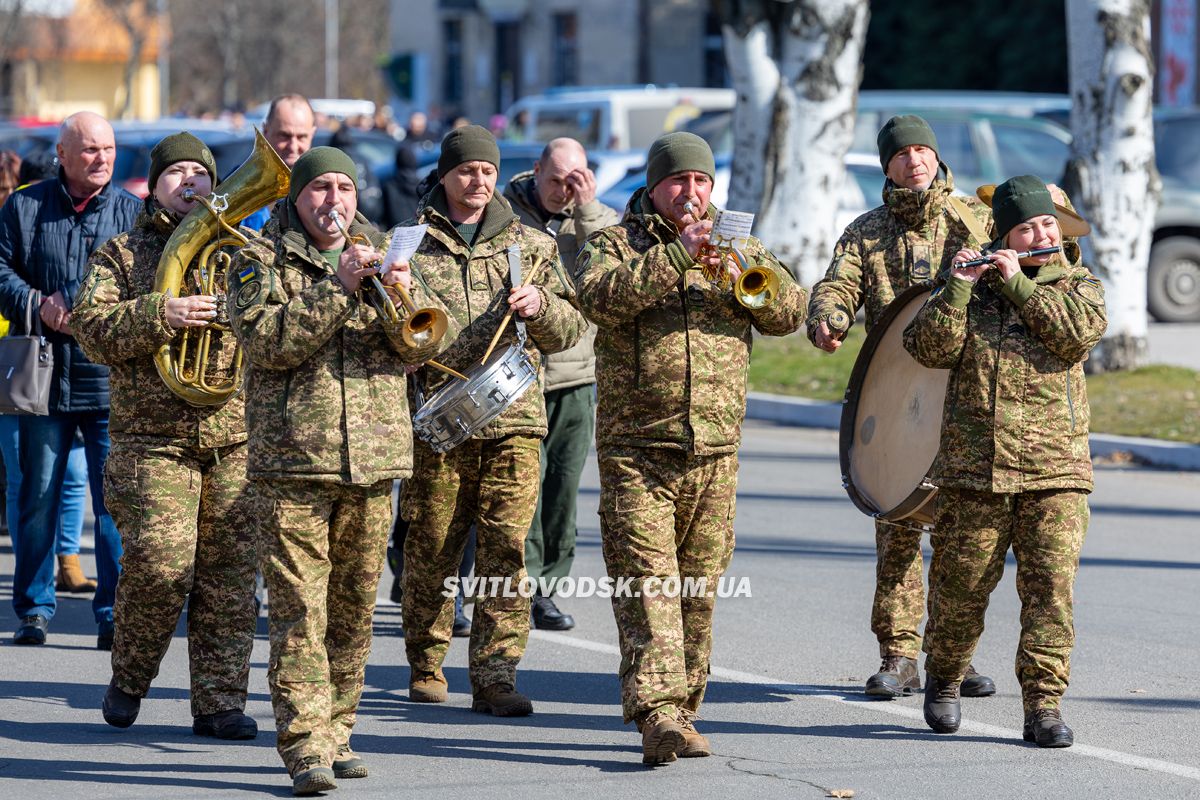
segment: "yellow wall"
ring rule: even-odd
[[[48,61],[40,64],[26,63],[21,65],[22,79],[14,79],[14,109],[17,116],[31,116],[46,119],[61,119],[77,111],[88,110],[113,119],[124,101],[124,64],[115,64]],[[134,95],[129,118],[138,119],[156,119],[159,115],[159,86],[157,66],[153,64],[142,64],[135,74],[133,84]]]

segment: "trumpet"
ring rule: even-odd
[[[418,308],[409,293],[399,283],[391,287],[397,292],[407,312],[402,325],[401,336],[406,345],[415,348],[436,343],[444,336],[448,328],[448,319],[446,313],[434,307]],[[396,323],[402,322],[389,292],[380,279],[377,273],[368,277],[369,284],[368,300],[389,322]],[[329,216],[347,243],[359,243],[370,244],[366,236],[360,234],[352,236],[343,223],[341,215],[336,209],[331,209]],[[454,377],[467,381],[466,375],[429,359],[426,363]],[[382,267],[382,261],[377,260],[370,265],[377,270]]]
[[[729,275],[726,263],[730,258],[738,265],[740,273],[733,287],[734,298],[746,309],[756,309],[765,307],[774,301],[780,290],[780,283],[777,273],[765,267],[751,267],[743,253],[736,247],[719,247],[710,243],[701,246],[700,255],[709,250],[716,250],[721,256],[721,264],[715,270],[706,265],[700,268],[707,279],[724,285],[728,285]],[[698,212],[692,202],[688,201],[684,205],[684,210],[692,215],[694,219],[698,218]]]

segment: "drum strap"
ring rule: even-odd
[[[986,231],[964,201],[959,197],[951,195],[947,198],[950,205],[969,232],[976,240],[979,247],[984,247],[991,241],[987,235]]]
[[[506,249],[510,275],[510,286],[515,287],[521,286],[522,269],[521,264],[521,252],[519,244],[513,244]],[[526,329],[524,321],[518,315],[514,315],[520,346],[524,346],[526,339]]]

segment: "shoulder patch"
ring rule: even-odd
[[[1093,277],[1090,277],[1079,280],[1074,287],[1074,293],[1093,306],[1101,307],[1105,304],[1103,287],[1099,279]]]

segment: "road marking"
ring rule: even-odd
[[[738,683],[759,685],[784,693],[851,706],[857,709],[876,711],[925,723],[922,711],[893,703],[860,699],[849,699],[767,676],[712,666],[711,675]],[[1200,768],[1175,763],[1084,744],[1075,743],[1072,747],[1063,749],[1066,753],[1098,759],[1135,768],[1149,770],[1200,782]],[[620,656],[619,648],[614,645],[582,639],[559,633],[533,630],[530,637],[589,651]],[[1022,731],[964,719],[959,730],[1005,739],[1022,738]]]

